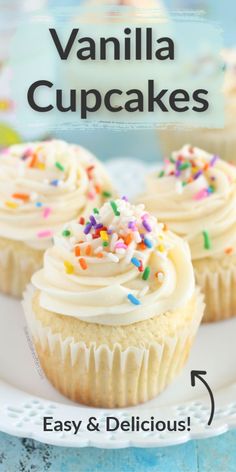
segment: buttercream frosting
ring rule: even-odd
[[[157,222],[156,218],[145,211],[144,205],[131,205],[125,198],[106,202],[99,211],[96,207],[88,220],[81,218],[65,225],[63,230],[55,236],[53,246],[46,251],[43,268],[32,277],[33,286],[40,290],[40,303],[42,307],[55,313],[74,317],[87,322],[112,325],[126,325],[150,318],[184,306],[191,299],[194,289],[194,278],[189,248],[186,242],[166,229],[165,225]]]

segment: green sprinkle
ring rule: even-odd
[[[55,165],[59,170],[64,171],[65,169],[63,165],[59,162],[56,162]]]
[[[72,233],[68,230],[64,230],[62,233],[63,236],[66,237],[70,236],[71,234]]]
[[[171,156],[169,159],[171,163],[175,163],[175,161],[173,157]]]
[[[190,162],[186,162],[184,163],[179,166],[179,170],[184,170],[190,167],[191,165],[191,163]]]
[[[114,201],[110,201],[110,204],[112,208],[115,215],[116,216],[120,216],[120,212],[118,210],[116,203]]]
[[[159,178],[164,176],[164,170],[161,170],[158,175]]]
[[[113,195],[108,191],[103,191],[102,194],[102,196],[106,198],[109,198]]]
[[[106,248],[109,244],[109,242],[105,241],[103,243],[104,248],[105,246]]]
[[[211,248],[211,242],[208,231],[203,231],[204,244],[204,248],[208,250]]]
[[[143,280],[147,280],[149,278],[150,274],[150,267],[147,266],[144,271],[143,274],[142,278]]]
[[[186,181],[182,181],[182,185],[183,187],[187,185],[187,182]]]
[[[212,185],[211,184],[208,188],[208,192],[211,193],[213,193],[215,191],[215,187]]]
[[[99,214],[99,210],[96,208],[93,209],[94,214]]]

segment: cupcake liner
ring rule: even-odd
[[[188,144],[199,147],[212,154],[217,154],[223,159],[230,162],[236,163],[236,156],[235,152],[236,146],[236,133],[220,129],[216,130],[212,129],[207,130],[205,129],[195,128],[197,129],[181,130],[174,129],[160,130],[159,132],[160,142],[164,155],[168,156],[174,151],[180,149],[183,145]]]
[[[197,284],[199,285],[205,297],[206,306],[203,318],[203,322],[211,322],[223,320],[236,316],[236,292],[235,288],[236,284],[236,258],[231,259],[231,263],[224,258],[217,261],[211,261],[207,260],[204,265],[203,261],[200,265],[193,261]],[[226,256],[230,258],[232,256]]]
[[[44,252],[27,247],[24,243],[17,242],[0,239],[0,292],[17,297],[21,297],[34,272],[40,268],[41,268],[43,261],[43,256]]]
[[[123,350],[120,344],[116,344],[111,348],[103,343],[97,346],[94,342],[88,346],[83,342],[77,342],[71,337],[63,339],[61,333],[53,334],[50,327],[43,326],[42,322],[38,320],[32,310],[32,300],[35,290],[29,285],[25,294],[23,303],[27,322],[31,333],[41,365],[46,375],[51,382],[61,393],[74,401],[92,406],[109,408],[130,406],[150,400],[164,389],[178,373],[186,361],[197,330],[201,320],[204,307],[202,294],[197,293],[195,313],[190,313],[186,323],[172,336],[166,336],[162,342],[151,343],[145,348],[129,347]]]

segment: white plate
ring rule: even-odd
[[[74,404],[59,394],[45,378],[32,353],[32,344],[28,339],[23,312],[20,302],[0,295],[0,430],[13,435],[33,438],[40,441],[56,445],[75,447],[91,446],[113,448],[135,446],[139,447],[162,446],[182,443],[194,438],[205,438],[223,433],[236,426],[236,318],[225,322],[201,326],[189,360],[182,373],[166,391],[157,398],[146,404],[130,409],[107,410],[91,408]],[[120,419],[129,419],[131,415],[149,417],[153,415],[156,420],[180,420],[190,416],[191,420],[190,431],[180,432],[104,432],[105,416],[116,416]],[[143,163],[128,159],[118,159],[107,165],[116,179],[119,175],[119,191],[125,194],[124,189],[129,189],[129,195],[133,196],[137,188],[141,189],[147,168]],[[56,420],[80,419],[84,421],[82,430],[76,435],[69,432],[43,432],[42,419],[44,415],[51,416]],[[191,387],[190,370],[202,370],[207,371],[206,379],[213,391],[216,405],[216,411],[213,422],[210,427],[207,426],[210,410],[210,402],[208,392],[201,382],[197,380],[196,387]],[[89,416],[96,416],[101,426],[101,432],[88,432],[85,426]]]

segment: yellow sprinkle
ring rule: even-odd
[[[108,236],[107,232],[103,230],[103,231],[100,232],[101,239],[104,241],[108,241]]]
[[[41,162],[38,162],[37,167],[38,168],[41,170],[45,170],[45,164]]]
[[[160,252],[164,252],[165,250],[165,248],[163,244],[159,244],[157,247],[157,250]]]
[[[19,205],[17,203],[9,201],[6,201],[5,204],[6,206],[12,209],[16,209]]]
[[[74,266],[68,261],[64,261],[64,266],[66,270],[66,273],[69,274],[73,274],[74,272]]]

